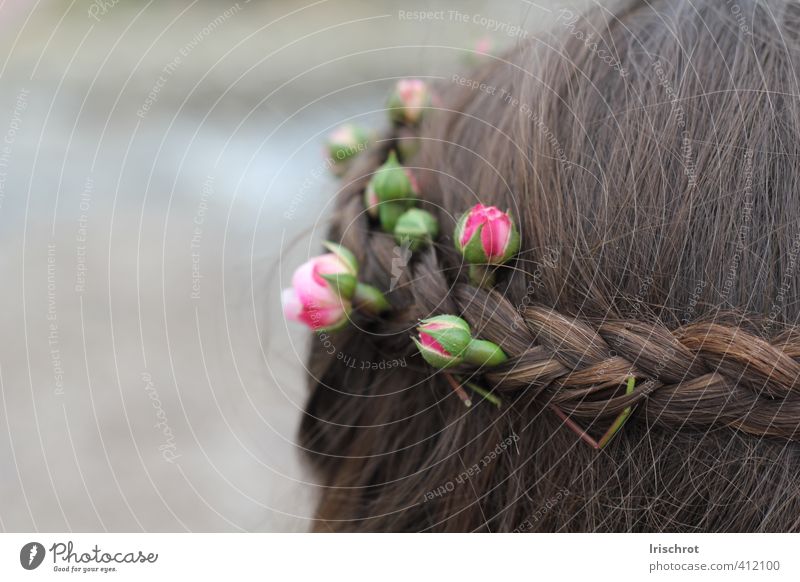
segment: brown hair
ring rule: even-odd
[[[630,1],[613,13],[600,8],[581,18],[563,10],[551,34],[435,87],[442,100],[418,134],[422,150],[407,162],[421,183],[422,206],[438,216],[443,233],[433,247],[417,253],[404,267],[394,239],[370,223],[362,200],[367,180],[406,133],[393,132],[364,152],[344,180],[330,236],[357,253],[363,280],[386,291],[394,310],[379,319],[355,312],[349,328],[311,341],[312,392],[301,429],[301,441],[323,484],[315,529],[346,531],[791,531],[800,529],[800,357],[797,254],[800,247],[800,107],[797,69],[800,5],[793,1],[737,0],[736,7],[713,0]],[[424,363],[409,338],[419,318],[442,313],[463,315],[479,336],[502,345],[510,360],[475,379],[504,398],[500,410],[484,401],[467,410],[453,393],[443,374]],[[451,236],[457,215],[478,202],[512,210],[521,231],[522,252],[499,272],[497,286],[491,292],[472,287]],[[592,450],[550,410],[554,403],[591,434],[601,434],[625,406],[634,406],[629,422],[604,450]],[[636,377],[634,393],[625,396],[625,379]]]

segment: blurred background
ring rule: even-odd
[[[318,250],[326,209],[338,185],[325,169],[321,143],[338,124],[351,120],[377,129],[385,126],[384,100],[397,77],[444,79],[459,70],[482,38],[501,48],[522,41],[555,21],[558,8],[576,3],[517,0],[490,1],[222,0],[0,0],[0,271],[5,279],[0,287],[0,531],[306,531],[313,512],[315,487],[294,442],[306,395],[303,357],[309,333],[282,320],[278,295],[296,265]]]

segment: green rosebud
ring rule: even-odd
[[[378,212],[379,221],[384,232],[393,233],[395,229],[397,222],[407,208],[406,204],[402,202],[383,202],[378,204],[377,208]]]
[[[340,126],[329,135],[326,142],[326,147],[328,155],[333,162],[332,170],[335,174],[340,175],[345,171],[351,161],[356,155],[365,150],[370,138],[369,134],[367,130],[355,124],[349,123]]]
[[[367,186],[364,193],[364,202],[367,213],[371,218],[375,219],[379,217],[379,201],[375,192],[372,181],[370,181]]]
[[[341,298],[348,300],[352,299],[356,289],[357,283],[357,276],[359,267],[358,262],[353,253],[343,246],[326,240],[322,245],[331,252],[337,262],[342,267],[329,269],[329,272],[318,272],[319,277],[327,282],[332,290],[336,292]]]
[[[392,149],[386,161],[376,172],[370,180],[371,189],[379,203],[401,201],[410,205],[418,195],[418,189],[413,175],[399,163],[396,153]]]
[[[471,364],[484,367],[492,367],[504,363],[508,358],[504,351],[497,345],[491,342],[485,340],[473,339],[467,347],[464,353],[464,360]]]
[[[472,340],[470,328],[466,321],[458,317],[450,315],[440,315],[422,321],[417,328],[418,338],[412,338],[423,357],[430,365],[439,368],[444,368],[456,365],[463,361],[462,355]]]
[[[410,250],[415,251],[428,246],[438,234],[439,230],[438,220],[429,212],[418,208],[412,208],[405,211],[397,220],[394,230],[395,240],[400,244],[408,241]]]
[[[418,79],[403,79],[397,82],[394,92],[390,95],[387,105],[391,119],[395,124],[417,125],[422,119],[425,112],[432,105],[432,99],[430,91],[426,83]]]
[[[422,321],[417,329],[418,337],[413,339],[423,358],[431,365],[437,368],[445,368],[465,363],[481,367],[492,367],[504,363],[508,358],[504,351],[498,345],[486,340],[473,338],[471,330],[467,322],[461,318],[451,315],[440,315]]]

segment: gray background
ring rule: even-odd
[[[378,128],[386,122],[380,109],[393,79],[402,76],[442,77],[459,68],[467,51],[487,35],[502,47],[515,39],[478,23],[452,19],[424,22],[399,18],[399,10],[456,10],[534,31],[554,21],[554,1],[471,2],[281,1],[248,2],[108,1],[103,12],[86,1],[5,1],[0,4],[0,259],[4,281],[0,288],[0,530],[152,531],[227,530],[302,531],[308,529],[315,489],[293,442],[305,396],[302,360],[307,331],[283,321],[278,304],[279,291],[295,267],[318,247],[320,224],[337,183],[322,171],[321,140],[337,124],[349,118]],[[200,277],[196,296],[192,298],[193,234]],[[147,112],[140,112],[154,86],[160,90]],[[182,61],[165,74],[164,68],[178,56]]]

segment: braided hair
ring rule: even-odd
[[[315,529],[352,531],[800,531],[800,274],[796,260],[800,246],[800,111],[798,70],[800,9],[795,1],[739,0],[747,25],[720,3],[711,0],[628,2],[614,13],[599,9],[584,16],[561,14],[553,33],[435,84],[440,101],[418,130],[398,125],[362,153],[345,175],[329,237],[356,253],[364,280],[387,293],[392,312],[377,316],[354,312],[352,325],[329,336],[334,353],[314,338],[309,359],[311,393],[301,428],[301,444],[317,472],[322,490]],[[427,365],[408,338],[420,319],[442,313],[459,314],[481,336],[501,346],[509,360],[489,370],[458,369],[503,396],[500,410],[484,402],[466,410],[449,389],[446,374]],[[420,152],[402,161],[419,180],[422,207],[437,216],[443,236],[408,260],[392,236],[379,230],[364,209],[364,188],[390,152],[414,140]],[[489,290],[473,286],[451,236],[458,216],[477,201],[509,209],[517,219],[523,247],[516,259],[498,269],[497,284]],[[589,434],[601,434],[623,410],[633,412],[609,447],[593,450],[552,411],[555,406]]]

